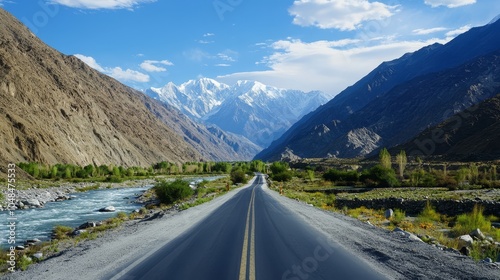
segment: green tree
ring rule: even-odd
[[[462,184],[463,183],[467,180],[468,180],[470,176],[470,172],[469,168],[462,167],[464,168],[459,169],[456,174],[455,177],[458,184]]]
[[[120,177],[121,175],[120,169],[118,167],[114,166],[112,169],[112,175],[116,177]]]
[[[265,170],[265,163],[263,161],[259,160],[255,160],[250,163],[250,170],[254,172],[258,172],[263,173]]]
[[[478,182],[479,176],[479,170],[477,165],[473,163],[472,163],[469,168],[470,172],[470,179],[474,184]]]
[[[406,168],[407,163],[407,159],[406,152],[403,150],[402,149],[398,155],[396,155],[396,161],[398,165],[399,176],[402,178],[404,177],[404,172]]]
[[[287,171],[289,170],[289,166],[288,163],[284,162],[273,162],[270,167],[271,172],[274,174],[283,173],[281,172]]]
[[[396,175],[394,170],[390,168],[386,168],[381,165],[376,165],[368,170],[364,171],[360,179],[364,181],[369,184],[373,184],[379,187],[395,187],[400,185],[400,181],[396,179]]]
[[[95,173],[96,167],[95,169],[94,165],[90,164],[84,167],[85,173],[86,171],[87,176],[94,177],[95,177],[96,173],[95,175],[96,171]]]
[[[53,179],[57,178],[58,176],[58,167],[56,166],[52,166],[51,171],[50,177]]]
[[[381,166],[387,169],[390,169],[392,166],[391,160],[391,156],[387,149],[385,148],[384,148],[380,150],[379,157],[379,161]]]
[[[225,174],[230,173],[232,167],[230,163],[224,162],[216,162],[211,168],[212,172],[227,173]]]
[[[72,177],[72,171],[70,166],[66,166],[64,170],[64,178],[67,179],[71,179]]]

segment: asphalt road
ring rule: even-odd
[[[287,280],[318,279],[383,279],[385,278],[364,262],[348,252],[338,244],[333,243],[324,235],[310,226],[296,215],[261,189],[265,182],[264,177],[259,175],[251,186],[241,191],[206,218],[141,262],[125,269],[119,279],[161,279],[184,280],[209,279],[254,280],[280,279]]]

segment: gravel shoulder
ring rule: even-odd
[[[294,212],[306,222],[324,234],[331,241],[337,243],[386,276],[391,279],[500,279],[500,269],[490,264],[478,264],[469,258],[455,253],[442,251],[421,242],[411,240],[398,234],[369,225],[349,217],[315,208],[294,200],[281,196],[265,187],[265,191],[277,201]],[[102,237],[95,240],[86,241],[38,264],[30,266],[27,271],[6,275],[1,279],[109,279],[116,275],[127,273],[124,269],[144,259],[195,224],[202,220],[244,188],[244,187],[232,191],[207,203],[179,212],[168,213],[161,217],[150,221],[130,222],[119,228],[109,231]]]
[[[351,252],[387,277],[393,279],[500,279],[500,268],[495,264],[476,263],[470,258],[453,252],[443,251],[419,241],[412,240],[397,233],[376,227],[344,215],[319,209],[306,204],[280,195],[275,191],[265,188],[266,192],[295,213],[313,227],[325,234],[326,238]]]

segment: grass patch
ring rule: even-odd
[[[453,228],[453,233],[457,236],[467,234],[476,229],[479,229],[484,232],[488,232],[491,231],[491,223],[483,214],[483,208],[477,205],[475,205],[472,212],[467,214],[462,214],[457,216],[455,225]]]
[[[406,217],[406,215],[405,211],[399,209],[395,209],[392,217],[390,220],[391,224],[398,227],[404,221]]]
[[[360,206],[362,207],[347,210],[347,214],[352,217],[361,220],[365,221],[369,220],[371,222],[376,224],[379,223],[383,222],[385,219],[383,210],[377,210],[369,208],[364,207],[366,206]]]
[[[427,224],[431,224],[434,222],[438,222],[441,220],[441,216],[428,201],[427,201],[425,206],[422,212],[418,215],[417,220],[420,223],[424,225]]]
[[[54,239],[60,240],[69,238],[74,229],[70,227],[61,225],[58,225],[54,227],[53,231],[53,235]]]

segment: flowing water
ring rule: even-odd
[[[137,196],[151,187],[151,186],[119,188],[96,190],[80,193],[71,193],[72,199],[59,202],[49,202],[43,208],[39,208],[23,210],[15,210],[14,215],[16,224],[15,233],[16,245],[21,245],[28,239],[32,239],[37,238],[41,240],[49,240],[53,229],[57,225],[76,227],[88,221],[101,221],[115,216],[119,212],[131,213],[133,210],[141,208],[143,205],[134,202]],[[4,211],[0,213],[1,226],[0,231],[1,248],[6,248],[11,245],[7,243],[10,232],[9,227],[9,215],[9,211]],[[115,206],[116,212],[99,212],[98,210],[108,206]],[[202,179],[210,181],[220,178],[220,176],[215,177],[207,177]],[[201,179],[191,177],[188,181],[195,182],[201,181]]]

